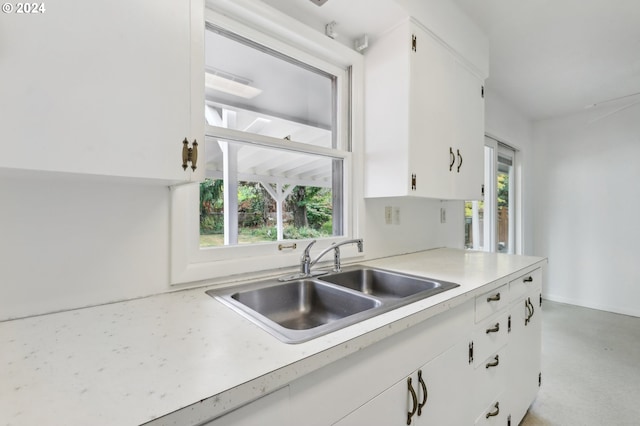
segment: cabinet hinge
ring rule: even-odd
[[[481,87],[481,97],[484,98],[485,96],[485,92],[483,84]]]
[[[411,46],[413,51],[416,52],[417,50],[417,38],[415,34],[412,34],[412,39]]]
[[[417,181],[416,174],[412,174],[411,177],[411,188],[412,190],[416,190],[417,186]]]
[[[541,384],[541,380],[542,382],[541,376],[541,372],[539,374],[538,381],[538,385],[540,388]]]
[[[473,341],[469,343],[469,364],[471,364],[473,363],[473,359],[474,353],[473,355],[474,349],[474,345]]]
[[[508,330],[507,330],[509,334],[511,331],[511,315],[509,315],[508,318]]]
[[[188,163],[191,163],[191,167],[194,172],[197,168],[198,148],[197,150],[198,144],[196,140],[194,140],[191,147],[188,146],[189,144],[188,140],[185,138],[183,142],[182,155],[182,166],[183,170],[186,170],[188,166]]]

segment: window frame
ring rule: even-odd
[[[523,228],[522,223],[523,215],[522,202],[523,198],[522,171],[522,150],[511,143],[507,143],[496,137],[485,133],[484,147],[491,150],[491,154],[485,154],[484,199],[484,239],[482,248],[473,247],[468,250],[479,250],[496,253],[498,252],[497,182],[498,162],[498,154],[507,149],[512,161],[512,181],[510,181],[510,210],[511,219],[509,225],[511,234],[514,240],[509,247],[508,254],[523,254]],[[463,242],[464,247],[467,242]]]
[[[211,1],[205,11],[205,21],[288,56],[336,76],[338,81],[337,122],[338,141],[336,149],[314,147],[307,144],[281,140],[262,135],[251,135],[252,142],[262,146],[314,154],[342,159],[344,167],[343,199],[344,207],[344,236],[318,239],[313,251],[328,247],[331,243],[361,236],[362,203],[357,200],[362,199],[363,59],[362,55],[322,35],[287,16],[263,4],[224,5],[220,2]],[[174,285],[205,281],[230,281],[232,276],[247,277],[253,275],[282,274],[298,267],[301,252],[311,240],[288,240],[250,245],[241,245],[210,248],[199,248],[199,181],[171,187],[171,260],[170,283]],[[246,141],[246,132],[205,125],[205,136],[234,141]],[[353,248],[346,245],[341,252],[343,258],[364,255]],[[296,249],[279,250],[278,245],[288,246],[296,242]]]

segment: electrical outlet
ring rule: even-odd
[[[392,207],[390,206],[385,206],[385,223],[386,225],[390,225],[392,222]]]
[[[443,207],[441,207],[440,212],[440,222],[442,223],[446,223],[446,209]]]
[[[400,223],[400,208],[398,207],[393,207],[393,224],[395,225],[399,225]]]

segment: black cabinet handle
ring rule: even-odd
[[[458,148],[457,153],[457,154],[459,161],[457,169],[458,174],[459,172],[463,162],[463,158],[460,153],[460,151]]]
[[[417,413],[420,417],[422,413],[422,409],[426,404],[428,397],[428,393],[426,385],[422,377],[422,372],[420,369],[418,372],[418,380],[421,386],[423,395],[423,399],[421,403],[419,403]]]
[[[499,332],[500,326],[497,322],[493,328],[486,329],[486,334],[492,333]]]
[[[523,279],[524,284],[525,283],[528,283],[533,282],[533,277],[531,276],[529,276]]]
[[[530,318],[534,316],[535,311],[533,303],[532,303],[530,298],[528,298],[528,302],[530,306],[531,310],[531,314]]]
[[[527,311],[527,314],[525,320],[525,325],[528,325],[535,312],[535,310],[530,298],[527,298],[527,300],[525,300],[525,307]]]
[[[499,365],[499,357],[497,354],[494,358],[494,361],[487,363],[485,367],[486,367],[486,369],[493,367],[495,367]]]
[[[416,413],[418,406],[417,397],[412,385],[412,380],[410,376],[407,380],[408,385],[408,389],[411,395],[412,399],[413,406],[412,411],[408,412],[407,422],[407,426],[411,424],[412,418]]]
[[[450,147],[450,165],[449,167],[451,172],[455,162],[455,155],[452,149],[452,147]]]
[[[492,412],[487,413],[486,416],[487,419],[491,417],[497,416],[498,415],[500,410],[499,409],[499,402],[495,402],[497,403],[494,406],[495,410]]]
[[[497,293],[496,295],[488,297],[487,300],[487,302],[500,301],[501,298],[500,293]]]

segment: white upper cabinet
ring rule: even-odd
[[[411,196],[445,199],[482,199],[483,168],[484,108],[483,80],[477,76],[441,41],[417,23],[409,20],[384,34],[366,53],[365,80],[366,111],[365,154],[366,197]]]
[[[178,182],[197,178],[189,168],[185,172],[182,167],[182,142],[186,138],[190,145],[195,140],[204,148],[204,81],[203,62],[204,6],[202,0],[147,0],[133,1],[117,0],[87,3],[70,0],[58,0],[47,4],[44,12],[30,15],[3,14],[0,29],[0,108],[3,124],[0,128],[0,168],[34,170],[155,179],[165,182]]]

